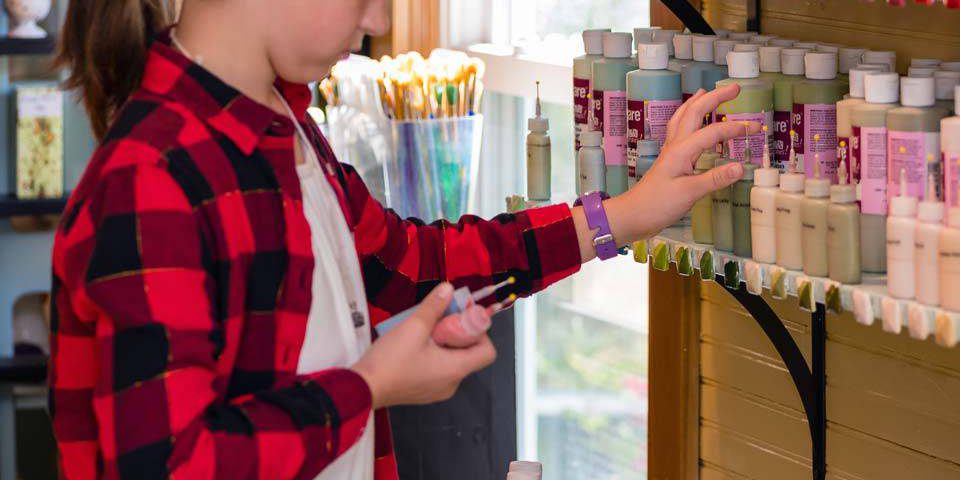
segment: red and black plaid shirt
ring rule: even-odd
[[[331,369],[300,376],[296,372],[310,308],[313,260],[294,157],[294,125],[286,118],[244,96],[171,48],[166,34],[152,45],[141,88],[121,111],[69,202],[54,245],[52,349],[49,403],[65,478],[312,479],[359,438],[371,413],[370,391],[362,378],[348,369]],[[567,206],[553,206],[485,221],[468,215],[457,224],[405,221],[373,199],[352,167],[337,163],[315,124],[303,121],[355,237],[373,324],[414,305],[442,280],[477,288],[515,275],[519,280],[517,293],[530,294],[578,270],[580,261],[575,229]],[[377,413],[377,479],[397,478],[387,420],[383,411]],[[277,83],[299,117],[304,119],[311,95],[305,86]]]

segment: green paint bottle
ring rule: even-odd
[[[735,99],[721,104],[717,109],[717,118],[722,121],[741,122],[756,122],[767,128],[756,134],[744,137],[738,137],[727,141],[724,146],[725,157],[735,161],[743,162],[746,157],[745,152],[749,146],[750,156],[758,165],[761,160],[764,144],[772,140],[769,133],[773,118],[774,99],[772,84],[768,81],[759,79],[759,52],[742,52],[732,51],[727,54],[729,78],[716,83],[718,87],[734,84],[740,85],[740,93]]]
[[[713,227],[713,199],[712,194],[708,194],[695,203],[692,210],[692,230],[693,238],[696,243],[707,244],[714,244]],[[698,159],[695,166],[695,175],[706,173],[714,167],[720,155],[712,151],[705,151]]]
[[[754,184],[754,172],[760,167],[749,161],[744,163],[744,175],[742,179],[734,184],[732,188],[732,197],[734,244],[734,254],[746,258],[752,258],[751,206],[751,194]]]
[[[834,185],[837,181],[837,102],[842,100],[848,88],[847,84],[837,79],[838,58],[836,52],[807,52],[804,57],[806,79],[794,85],[793,113],[791,128],[797,133],[795,147],[799,162],[804,166],[805,173],[808,179],[814,178],[813,157],[818,153],[820,162],[819,171],[822,177],[829,180]],[[819,137],[820,141],[814,142],[814,137]]]
[[[713,234],[715,247],[719,250],[732,252],[734,249],[734,234],[732,198],[732,186],[713,191],[712,197],[713,201],[713,209],[712,213],[713,219]],[[721,167],[732,162],[732,160],[725,158],[721,158],[715,166]]]
[[[810,50],[803,48],[782,48],[780,61],[782,77],[774,82],[774,117],[772,129],[771,165],[782,173],[787,171],[786,166],[791,146],[791,120],[793,109],[793,93],[794,85],[804,79],[804,65],[803,56]]]

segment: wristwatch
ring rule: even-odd
[[[619,254],[617,244],[613,236],[602,201],[610,197],[605,192],[591,192],[582,196],[576,203],[583,206],[587,222],[588,228],[597,231],[593,241],[594,246],[596,250],[597,257],[604,261],[614,258]]]

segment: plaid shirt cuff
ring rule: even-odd
[[[564,204],[556,205],[528,210],[517,214],[527,217],[529,228],[525,230],[523,236],[531,271],[540,273],[535,281],[533,293],[540,291],[557,282],[579,271],[582,261],[577,234],[570,207]]]

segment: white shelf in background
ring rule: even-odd
[[[723,275],[730,269],[737,274],[737,283],[744,283],[750,293],[760,295],[765,288],[775,298],[798,297],[802,308],[812,310],[816,303],[822,303],[831,311],[852,311],[858,323],[870,325],[880,320],[886,332],[898,334],[906,328],[914,339],[923,340],[933,335],[939,345],[950,348],[960,343],[960,312],[954,312],[912,301],[893,298],[887,294],[886,275],[864,275],[862,283],[857,285],[841,284],[825,278],[808,276],[803,273],[737,256],[729,252],[717,251],[710,245],[694,243],[690,228],[671,227],[647,242],[647,256],[652,260],[654,269],[665,270],[672,263],[676,263],[681,274],[692,275],[694,270],[701,271],[701,267],[713,269],[701,277],[712,279],[713,275]],[[642,260],[644,256],[642,250],[636,252]]]

